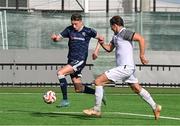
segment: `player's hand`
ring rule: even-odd
[[[51,37],[51,39],[55,42],[57,42],[58,41],[60,37],[57,35],[53,34]]]
[[[105,42],[103,41],[99,41],[98,39],[99,44],[103,44]]]
[[[145,55],[141,55],[140,57],[141,63],[145,65],[148,64],[149,61],[146,59]]]
[[[98,42],[101,44],[105,43],[104,42],[104,38],[105,37],[101,36],[98,38]]]
[[[92,54],[92,59],[95,60],[98,58],[98,54],[94,52]]]

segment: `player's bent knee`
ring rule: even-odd
[[[142,89],[138,86],[133,86],[135,85],[131,86],[131,88],[135,94],[136,93],[139,94],[141,90]]]
[[[95,84],[94,82],[95,86],[102,86],[102,83],[95,82]]]
[[[65,75],[57,73],[57,75],[58,79],[62,79],[65,78]]]
[[[57,70],[57,75],[62,75],[63,74],[60,69],[58,72]]]
[[[95,80],[94,83],[96,86],[101,86],[102,84],[99,80]]]
[[[135,89],[132,89],[134,93],[139,94],[139,91]]]
[[[98,86],[98,84],[97,80],[94,80],[95,87],[96,86]]]

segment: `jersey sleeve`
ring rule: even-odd
[[[97,31],[96,31],[92,28],[90,28],[88,34],[89,32],[89,36],[95,38],[97,35]]]
[[[69,28],[68,27],[64,29],[60,34],[63,38],[65,38],[69,37]]]
[[[114,36],[113,36],[110,42],[111,43],[114,45]]]
[[[121,32],[121,37],[126,40],[130,41],[134,40],[133,39],[134,34],[136,33],[129,30],[125,29]]]

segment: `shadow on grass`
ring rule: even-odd
[[[73,118],[76,118],[84,120],[93,120],[97,118],[95,117],[89,117],[83,114],[84,113],[76,112],[41,112],[26,110],[8,110],[4,113],[20,114],[20,113],[25,114],[29,114],[34,117],[54,117],[52,118],[57,117],[61,117],[65,118],[65,116]]]
[[[145,117],[140,117],[128,116],[124,115],[123,117],[123,115],[109,114],[104,113],[102,116],[103,117],[96,118],[98,117],[93,117],[87,116],[80,112],[39,112],[35,111],[21,110],[8,110],[9,113],[18,113],[29,114],[34,117],[51,117],[55,118],[53,117],[60,118],[58,117],[67,118],[65,117],[75,118],[83,120],[95,120],[99,119],[102,120],[100,119],[107,120],[105,119],[115,120],[119,119],[126,120],[145,120],[147,121],[154,120],[153,118]]]
[[[34,112],[30,114],[34,115],[32,116],[41,117],[45,116],[52,117],[60,117],[61,116],[65,118],[65,116],[73,118],[76,118],[86,120],[92,120],[96,118],[94,117],[89,117],[85,115],[82,113],[73,113],[69,112],[71,113],[63,112],[65,113],[61,112],[60,113],[54,112]]]

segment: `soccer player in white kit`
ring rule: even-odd
[[[151,107],[153,111],[156,121],[160,116],[161,106],[156,103],[151,96],[150,93],[141,86],[138,81],[134,74],[135,72],[135,65],[133,57],[133,45],[132,41],[137,41],[139,44],[140,55],[139,53],[140,59],[142,64],[146,64],[149,62],[148,61],[145,56],[145,42],[143,37],[139,34],[126,29],[124,26],[124,22],[122,18],[119,16],[113,16],[110,20],[110,24],[111,28],[114,33],[112,40],[107,44],[103,42],[105,41],[99,41],[99,42],[104,49],[108,52],[114,51],[112,50],[115,49],[116,63],[117,67],[111,69],[102,74],[96,78],[94,82],[95,84],[95,100],[96,102],[94,107],[90,109],[87,109],[83,110],[83,113],[89,116],[101,116],[101,106],[103,95],[103,85],[112,81],[117,82],[115,81],[121,80],[129,85],[130,85],[131,89],[146,101]]]

